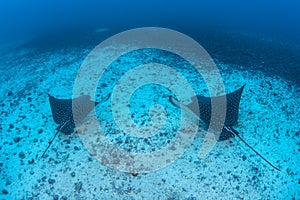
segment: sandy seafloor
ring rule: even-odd
[[[191,199],[300,199],[300,89],[292,83],[277,76],[267,75],[258,71],[249,71],[246,66],[237,66],[233,67],[225,63],[216,63],[223,78],[227,92],[232,92],[244,84],[247,84],[242,96],[239,117],[239,124],[236,128],[244,139],[276,166],[280,168],[280,172],[273,169],[236,138],[222,142],[218,142],[211,152],[204,158],[199,158],[198,153],[204,138],[205,132],[201,129],[197,133],[191,146],[180,158],[170,165],[162,169],[148,173],[140,173],[136,176],[107,167],[91,155],[76,134],[70,135],[60,134],[56,139],[44,158],[39,158],[55,132],[56,125],[53,121],[46,91],[59,98],[71,98],[74,80],[82,61],[91,49],[64,49],[40,52],[36,50],[23,48],[5,54],[1,59],[0,68],[1,72],[0,105],[1,110],[0,173],[1,177],[0,186],[0,199]],[[136,95],[136,99],[152,99],[159,98],[155,92],[156,88],[144,88]],[[97,107],[103,119],[109,121],[109,101]],[[102,85],[101,96],[107,94],[111,88],[113,80],[108,78]],[[142,113],[145,109],[135,109],[138,120],[148,117]],[[108,136],[113,140],[122,140],[122,137],[109,136],[114,126],[108,127]],[[204,91],[203,83],[198,83],[199,93]],[[140,106],[142,100],[137,100],[132,106]],[[163,141],[153,141],[157,145],[163,145]],[[195,77],[191,76],[192,82],[197,83]],[[174,137],[168,133],[166,137]]]

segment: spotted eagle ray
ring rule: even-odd
[[[245,86],[244,84],[241,88],[231,93],[222,96],[206,97],[199,95],[194,96],[191,98],[192,102],[186,106],[175,100],[171,95],[169,99],[172,104],[177,107],[182,107],[183,109],[193,113],[196,118],[201,121],[208,127],[211,122],[212,113],[211,115],[212,107],[212,102],[220,103],[224,103],[224,97],[226,97],[226,112],[225,119],[222,130],[219,136],[218,140],[221,141],[227,140],[233,137],[237,137],[247,146],[253,151],[260,157],[276,170],[280,171],[280,169],[275,166],[266,159],[260,154],[252,147],[240,136],[238,131],[232,127],[238,124],[238,118],[239,106],[242,93]],[[198,104],[200,112],[199,113],[200,116],[196,115],[195,108],[195,104]],[[221,104],[216,106],[222,106]]]
[[[55,123],[58,124],[57,130],[54,136],[49,143],[47,147],[43,153],[42,156],[43,157],[51,145],[58,133],[61,132],[65,134],[70,134],[74,132],[75,127],[75,123],[79,123],[83,121],[86,116],[90,113],[92,109],[100,103],[101,102],[96,102],[92,101],[90,96],[88,95],[83,95],[79,97],[71,99],[59,99],[54,97],[49,94],[48,95],[53,118]],[[102,101],[103,102],[107,101],[109,99],[110,95],[109,93]]]

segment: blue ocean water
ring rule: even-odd
[[[0,68],[1,72],[0,135],[0,199],[300,199],[300,91],[299,87],[300,81],[300,1],[258,1],[219,0],[205,1],[158,1],[117,0],[107,1],[57,1],[40,1],[2,0],[0,4]],[[238,123],[233,126],[240,136],[280,171],[276,170],[249,148],[237,137],[218,142],[211,138],[210,124],[203,125],[192,104],[192,96],[201,95],[206,97],[221,96],[235,91],[246,83],[240,102]],[[67,103],[57,104],[60,117],[75,121],[76,127],[72,134],[64,134],[62,130],[65,124],[57,124],[50,106],[47,93]],[[92,100],[99,103],[91,113],[85,113],[85,102],[73,103],[71,99],[86,94],[90,95]],[[131,35],[125,40],[117,40],[125,31],[154,26],[141,34]],[[207,59],[199,61],[197,49],[186,43],[199,44],[204,48],[200,56]],[[40,157],[57,131],[58,135],[44,156]],[[77,124],[74,113],[84,115],[85,119]],[[161,34],[162,29],[176,31],[169,35]],[[172,102],[171,96],[179,100],[181,107]],[[95,79],[98,81],[91,90],[90,82]],[[140,42],[153,41],[145,47]],[[155,32],[160,36],[150,40]],[[94,128],[94,119],[98,128]],[[234,105],[227,104],[227,109]],[[98,72],[104,67],[103,73]]]

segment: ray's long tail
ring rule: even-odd
[[[275,166],[270,162],[266,159],[252,147],[242,138],[239,135],[237,131],[232,128],[230,128],[226,126],[223,127],[228,131],[229,131],[239,138],[241,141],[253,151],[260,157],[265,161],[271,166],[275,169],[279,171],[281,171],[280,169]]]
[[[60,125],[57,131],[49,143],[47,147],[43,153],[41,157],[43,158],[45,154],[53,142],[56,137],[60,131],[70,120],[67,121]]]

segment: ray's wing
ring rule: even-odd
[[[241,88],[233,92],[226,95],[227,107],[226,117],[225,121],[225,125],[229,126],[233,126],[237,125],[238,121],[238,119],[239,107],[242,93],[245,86],[244,84]]]
[[[206,97],[199,95],[192,97],[192,103],[191,103],[186,106],[194,112],[197,113],[195,110],[197,106],[195,105],[198,103],[200,111],[200,117],[208,126],[211,120],[211,103],[212,99],[216,102],[215,106],[220,107],[224,107],[223,103],[224,101],[224,96],[208,97]],[[225,125],[232,126],[237,125],[239,106],[241,97],[243,89],[244,89],[245,85],[239,89],[233,92],[226,95],[226,112]]]
[[[91,111],[99,102],[96,102],[92,101],[90,95],[84,95],[77,98],[73,99],[72,106],[72,111],[73,119],[75,123],[80,123]]]
[[[61,133],[69,134],[73,132],[75,127],[75,122],[80,123],[90,112],[99,102],[95,102],[91,100],[89,95],[85,95],[72,99],[59,99],[54,97],[49,94],[48,93],[52,115],[52,116],[55,122],[55,123],[60,124],[59,125],[64,124],[64,126],[57,126],[57,131],[59,129]]]
[[[211,115],[212,108],[211,103],[212,99],[215,103],[216,108],[215,109],[216,111],[225,109],[224,108],[224,100],[225,96],[206,97],[199,95],[192,97],[192,103],[186,106],[195,113],[195,114],[200,113],[200,117],[205,123],[208,127],[210,125],[212,114]],[[226,95],[226,113],[224,125],[228,126],[229,127],[236,125],[237,125],[239,108],[240,101],[243,90],[245,86],[244,84],[241,88],[231,93],[227,94]],[[219,140],[226,140],[234,136],[231,132],[223,128],[220,137],[219,135]],[[221,115],[215,114],[216,119],[212,120],[213,121],[217,124],[221,120]],[[196,104],[200,105],[199,106],[199,112],[197,108]],[[218,115],[219,117],[220,119],[218,119]]]
[[[72,115],[72,99],[59,99],[54,97],[49,94],[48,93],[50,105],[52,113],[52,117],[53,117],[55,123],[60,124],[62,124],[68,120],[71,119]]]
[[[71,134],[74,130],[75,126],[75,122],[81,122],[91,111],[99,102],[96,102],[92,101],[89,95],[85,95],[72,99],[59,99],[54,97],[49,94],[48,95],[51,109],[53,119],[54,119],[55,123],[59,124],[59,126],[55,129],[57,130],[53,138],[52,138],[44,152],[43,151],[42,158],[50,147],[55,138],[58,134],[60,132],[67,134]],[[109,94],[104,98],[104,102],[108,100],[110,96],[110,94]]]
[[[192,97],[192,103],[186,106],[190,109],[197,114],[196,112],[200,113],[200,119],[204,121],[206,125],[209,125],[211,120],[211,99],[208,97],[206,97],[199,95]],[[195,110],[197,109],[196,103],[197,105],[198,103],[199,109],[200,111]]]

